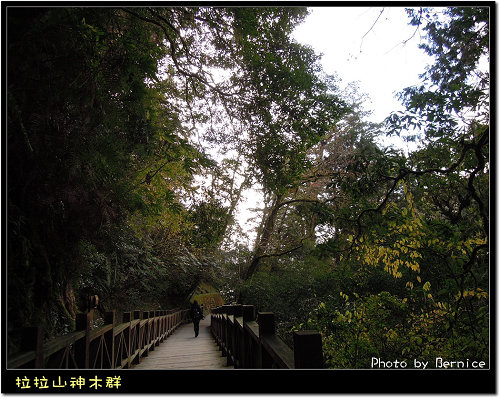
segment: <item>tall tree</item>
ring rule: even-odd
[[[387,120],[388,130],[418,143],[418,148],[406,156],[396,156],[373,152],[366,157],[357,155],[350,171],[360,170],[361,174],[347,174],[331,185],[341,188],[347,201],[336,212],[338,222],[333,224],[333,236],[322,246],[333,253],[341,251],[337,264],[355,268],[359,288],[351,287],[349,292],[341,291],[339,299],[321,304],[314,313],[315,323],[327,336],[335,335],[335,339],[326,338],[330,365],[334,367],[369,367],[370,363],[362,360],[373,355],[384,356],[399,355],[403,358],[450,356],[457,352],[466,357],[473,354],[487,361],[489,349],[489,242],[488,187],[490,162],[489,155],[489,9],[481,7],[450,7],[442,14],[430,9],[408,10],[411,22],[426,32],[426,41],[421,47],[436,59],[422,76],[422,85],[405,89],[400,95],[407,110],[392,114]],[[392,285],[373,286],[378,267],[394,277]]]
[[[268,196],[281,195],[295,185],[308,163],[304,152],[321,138],[332,121],[343,113],[343,107],[326,80],[321,77],[315,52],[290,40],[290,32],[308,14],[305,8],[270,7],[252,8],[184,7],[105,8],[11,8],[7,10],[8,34],[8,224],[9,328],[39,323],[54,331],[68,327],[76,309],[73,290],[85,276],[103,279],[85,286],[101,286],[108,294],[123,281],[126,287],[140,276],[155,278],[161,273],[161,261],[191,250],[217,246],[226,231],[244,186],[257,181],[263,184]],[[194,202],[196,186],[194,176],[216,167],[208,154],[227,153],[227,161],[250,165],[242,180],[213,172],[214,181],[232,181],[225,192]],[[224,228],[199,230],[215,215]]]
[[[147,143],[149,131],[147,127],[147,107],[151,98],[146,79],[155,79],[158,63],[165,53],[153,40],[153,32],[114,9],[70,8],[23,8],[11,7],[7,9],[8,31],[8,168],[8,192],[9,254],[8,258],[9,292],[9,327],[33,323],[45,323],[49,330],[58,320],[48,315],[71,295],[72,278],[76,274],[78,243],[82,238],[91,237],[110,228],[133,203],[127,169],[131,153]]]

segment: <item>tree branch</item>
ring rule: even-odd
[[[382,9],[379,14],[375,21],[368,31],[362,36],[360,46],[360,54],[362,51],[361,49],[363,42],[364,39],[368,34],[374,27],[378,21],[385,9],[386,8],[382,8]]]
[[[290,253],[303,247],[303,242],[307,237],[302,239],[299,245],[290,249],[288,249],[282,252],[277,253],[265,254],[258,256],[257,259],[260,259],[258,260],[265,258],[277,257],[285,255]]]
[[[188,71],[180,65],[176,52],[176,45],[174,41],[171,37],[165,26],[159,22],[149,18],[140,15],[135,12],[125,8],[119,8],[123,11],[145,22],[153,24],[161,28],[168,42],[169,40],[171,57],[178,72],[185,76],[191,77],[199,81],[220,95],[224,97],[230,97],[235,95],[238,93],[228,93],[224,92],[217,87],[209,83],[208,80],[197,73]]]

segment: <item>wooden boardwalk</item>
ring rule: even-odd
[[[195,338],[193,324],[189,323],[181,326],[174,331],[174,333],[152,351],[150,351],[148,356],[141,359],[141,363],[134,366],[133,369],[222,369],[233,369],[233,366],[226,366],[227,358],[223,356],[210,332],[210,315],[208,315],[200,323],[200,331],[198,337]]]

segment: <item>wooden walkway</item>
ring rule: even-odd
[[[210,332],[210,315],[208,315],[200,323],[200,331],[198,337],[195,338],[193,324],[191,323],[185,324],[176,329],[174,333],[152,351],[150,351],[148,356],[142,358],[140,363],[134,366],[133,369],[233,369],[233,366],[226,366],[227,359],[222,354]]]

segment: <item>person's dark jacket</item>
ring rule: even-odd
[[[198,322],[205,317],[203,317],[203,312],[201,308],[197,302],[194,302],[191,308],[191,315],[194,322]]]

